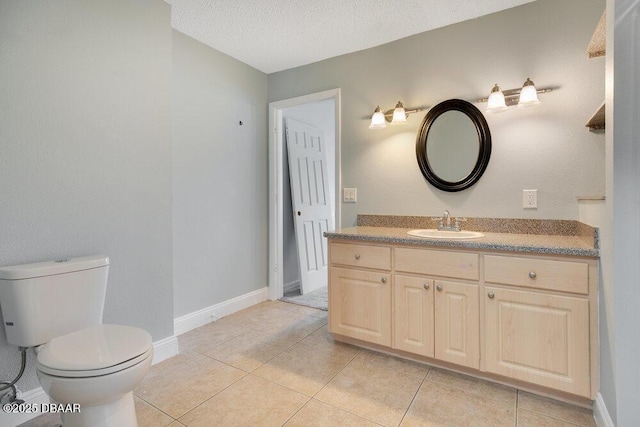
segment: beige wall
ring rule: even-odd
[[[338,87],[342,90],[342,186],[358,188],[358,203],[342,205],[342,226],[352,225],[358,213],[437,215],[447,208],[456,216],[578,219],[578,195],[604,194],[604,135],[587,132],[584,125],[604,98],[604,58],[588,60],[585,54],[587,44],[604,8],[604,0],[569,0],[565,1],[539,0],[530,4],[404,39],[374,48],[269,75],[269,102]],[[409,117],[409,125],[374,132],[368,129],[368,119],[378,103],[389,109],[400,99],[408,106],[431,106],[450,98],[473,100],[486,96],[496,81],[505,89],[521,86],[528,76],[540,87],[554,87],[555,91],[540,96],[542,107],[487,116],[493,139],[493,152],[486,173],[474,187],[458,193],[445,193],[430,186],[420,173],[415,156],[415,136],[424,112]],[[538,189],[538,210],[522,209],[522,189]],[[476,104],[483,110],[486,104]]]

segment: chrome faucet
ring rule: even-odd
[[[447,210],[445,210],[444,213],[442,220],[444,229],[451,229],[451,221],[450,212]]]
[[[449,211],[445,210],[442,218],[431,218],[434,220],[439,220],[438,230],[455,231],[460,231],[461,229],[460,225],[460,221],[466,221],[466,218],[454,218],[452,226],[452,218]]]

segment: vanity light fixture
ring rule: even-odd
[[[422,111],[422,108],[406,109],[401,101],[399,100],[394,109],[383,112],[380,105],[377,106],[371,118],[371,123],[368,129],[384,129],[387,125],[387,121],[392,125],[397,125],[406,124],[408,115],[417,112]]]
[[[488,102],[486,113],[496,113],[506,111],[508,106],[517,104],[517,108],[525,108],[540,105],[541,103],[538,99],[537,93],[546,93],[552,91],[552,88],[536,89],[532,80],[528,77],[521,88],[502,91],[497,84],[494,85],[488,98],[479,99],[478,102]]]

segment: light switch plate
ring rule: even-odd
[[[523,208],[526,209],[537,209],[538,206],[537,201],[537,189],[532,189],[534,190],[523,190]]]
[[[357,189],[355,188],[344,188],[343,191],[343,202],[348,203],[356,203],[357,201]]]

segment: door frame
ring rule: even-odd
[[[281,193],[283,186],[283,168],[282,159],[284,146],[283,109],[315,102],[333,99],[335,106],[335,174],[334,227],[337,229],[341,227],[341,206],[340,202],[341,174],[341,92],[340,88],[329,90],[269,103],[268,131],[269,135],[269,249],[268,261],[269,271],[268,284],[269,288],[268,297],[271,301],[282,297],[284,284],[283,271],[283,222],[284,208]]]

